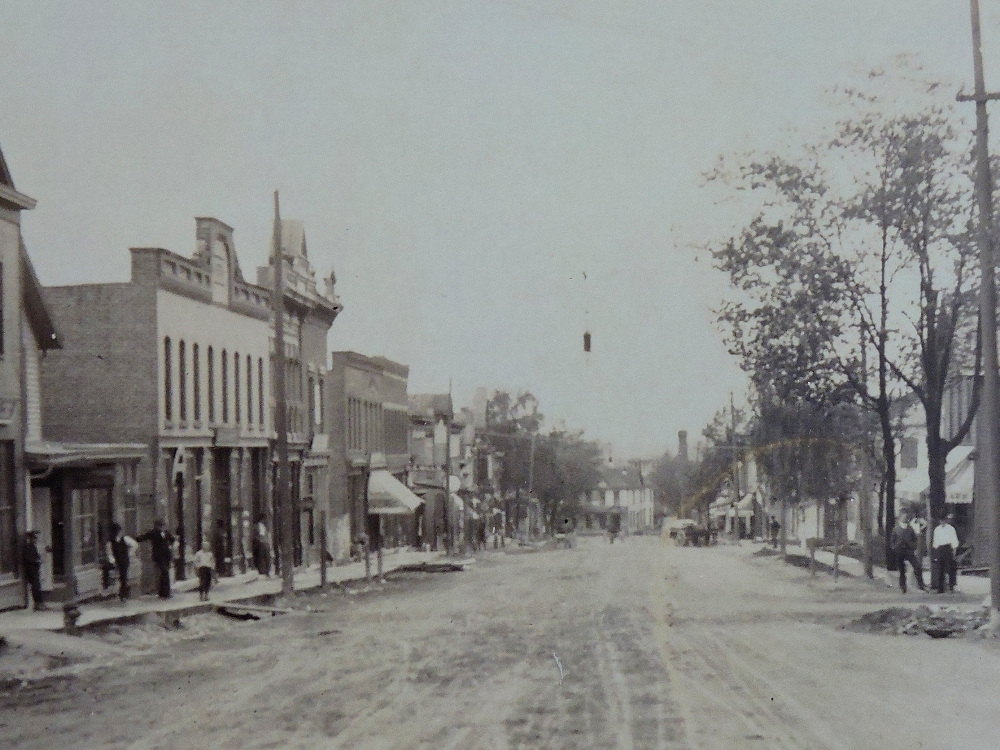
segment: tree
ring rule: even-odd
[[[596,488],[600,479],[599,466],[601,458],[600,450],[596,443],[585,440],[582,432],[570,432],[554,430],[541,440],[536,451],[534,491],[541,503],[549,532],[554,534],[559,517],[578,517],[580,498]]]
[[[851,94],[867,110],[838,124],[835,136],[805,148],[798,158],[773,155],[739,164],[734,174],[718,169],[711,177],[762,194],[761,208],[740,235],[712,251],[718,268],[727,273],[740,296],[723,304],[718,317],[728,330],[728,343],[757,388],[787,406],[810,404],[822,407],[855,401],[876,414],[881,432],[881,468],[884,473],[886,546],[895,518],[895,436],[892,421],[892,400],[904,385],[915,392],[926,411],[932,505],[938,509],[943,502],[945,456],[967,433],[973,412],[956,436],[941,436],[941,408],[947,386],[969,363],[972,347],[960,347],[969,337],[975,277],[967,224],[970,215],[968,186],[963,169],[963,140],[956,136],[942,110],[930,107],[913,114],[885,115],[874,98]]]

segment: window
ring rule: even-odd
[[[249,355],[246,356],[246,384],[247,406],[247,421],[248,425],[252,425],[253,421],[253,407],[252,398],[253,394],[252,379],[253,370],[252,363],[252,357]]]
[[[258,362],[258,409],[259,423],[262,427],[265,421],[264,416],[264,368],[263,359],[259,357]]]
[[[0,575],[18,573],[18,549],[15,496],[14,451],[14,441],[0,441]]]
[[[4,353],[4,317],[2,313],[4,297],[3,292],[3,267],[1,262],[0,264],[0,357],[2,357]]]
[[[200,423],[201,418],[200,405],[200,374],[199,351],[199,345],[195,343],[192,347],[192,368],[193,390],[193,418],[196,423]]]
[[[233,379],[234,383],[233,394],[233,402],[234,420],[236,424],[240,424],[241,418],[240,385],[240,366],[241,362],[239,353],[235,352],[233,356]]]
[[[209,423],[215,424],[215,407],[214,356],[213,347],[209,346],[207,353],[207,375],[208,417]]]
[[[228,364],[227,351],[223,348],[221,356],[221,401],[222,423],[228,423],[229,416],[228,413],[228,381],[227,372]]]
[[[138,526],[137,493],[137,464],[125,464],[123,471],[123,499],[121,524],[124,533],[134,537],[139,533]],[[198,346],[194,346],[195,352]]]
[[[185,343],[182,339],[178,344],[178,366],[179,370],[178,375],[179,413],[179,420],[186,423],[187,417],[186,384],[186,362]]]
[[[172,411],[172,389],[171,372],[172,368],[171,345],[171,341],[169,337],[165,337],[164,342],[164,415],[167,422],[171,421],[173,416]]]
[[[900,443],[900,467],[904,469],[914,469],[918,468],[919,462],[919,442],[917,438],[913,437],[903,437]]]
[[[315,379],[311,375],[308,380],[308,412],[310,431],[317,423],[317,405],[315,395]]]
[[[323,431],[325,423],[324,402],[324,381],[322,377],[318,379],[317,390],[317,397],[318,405],[317,424],[320,431]]]
[[[93,489],[87,489],[75,489],[71,491],[72,505],[75,512],[74,527],[78,544],[78,562],[82,565],[97,563],[98,536],[97,532],[96,501]]]

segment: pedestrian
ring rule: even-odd
[[[938,584],[938,593],[945,593],[945,577],[947,574],[948,584],[948,589],[951,593],[955,590],[957,574],[956,552],[959,545],[957,534],[951,523],[953,517],[949,514],[940,518],[932,536],[932,549]]]
[[[106,546],[106,553],[108,560],[112,562],[117,572],[119,587],[119,599],[123,603],[130,598],[129,573],[131,558],[138,546],[138,542],[131,537],[124,534],[121,527],[116,521],[110,525],[110,539]]]
[[[922,591],[926,590],[923,578],[922,565],[915,553],[917,545],[917,536],[905,515],[901,514],[890,538],[890,546],[896,557],[899,575],[899,586],[904,595],[907,591],[906,562],[910,563],[919,589]]]
[[[255,567],[260,575],[270,577],[270,541],[264,515],[258,517],[253,540],[253,555]]]
[[[772,547],[777,548],[779,535],[781,526],[776,517],[772,515],[770,521],[769,527]]]
[[[44,603],[41,585],[41,570],[42,558],[36,545],[37,531],[29,530],[24,534],[24,543],[22,549],[22,561],[26,585],[31,594],[34,611],[40,611],[47,609]],[[25,604],[27,607],[27,591],[25,597]]]
[[[215,561],[207,538],[202,544],[201,549],[193,555],[192,561],[199,579],[199,593],[201,601],[209,601],[209,593],[215,573]]]
[[[171,587],[169,575],[170,564],[173,558],[173,549],[174,537],[165,527],[165,522],[161,519],[156,519],[153,529],[138,537],[137,541],[149,541],[151,546],[152,561],[157,570],[158,594],[161,599],[171,598]]]

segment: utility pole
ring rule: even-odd
[[[285,364],[284,339],[284,324],[285,308],[283,292],[283,254],[281,244],[281,227],[278,190],[274,194],[274,222],[272,243],[274,270],[271,304],[275,322],[274,384],[276,405],[275,415],[276,447],[278,456],[278,471],[276,493],[280,524],[280,559],[282,578],[282,593],[289,596],[294,590],[294,549],[292,508],[289,493],[289,472]]]
[[[987,101],[1000,99],[1000,93],[986,93],[981,46],[981,32],[978,0],[970,0],[975,88],[973,96],[958,95],[957,100],[976,102],[976,188],[978,208],[978,238],[981,272],[981,284],[979,308],[984,372],[983,390],[977,422],[977,488],[980,493],[978,501],[986,512],[985,517],[989,527],[989,559],[991,590],[991,611],[988,626],[996,635],[1000,630],[1000,452],[1000,390],[998,380],[995,269],[992,245],[992,184],[989,161]]]

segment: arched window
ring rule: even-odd
[[[192,344],[192,369],[193,391],[193,420],[197,423],[201,421],[200,396],[201,392],[200,379],[199,344]]]
[[[228,364],[227,351],[223,349],[221,355],[221,403],[222,423],[225,424],[229,422],[228,403]]]
[[[214,369],[214,356],[213,347],[209,345],[207,353],[207,389],[208,405],[208,420],[210,424],[215,424],[215,392]]]
[[[240,424],[241,418],[240,385],[240,366],[241,362],[239,353],[234,351],[233,360],[233,375],[234,387],[233,392],[234,420],[236,424]]]
[[[171,421],[173,416],[172,407],[172,377],[171,379],[172,364],[171,341],[169,337],[165,337],[164,342],[164,414],[166,421]]]
[[[253,391],[252,378],[253,372],[252,357],[246,354],[246,369],[247,421],[248,426],[253,424]]]
[[[178,344],[178,385],[179,407],[179,418],[180,422],[186,422],[187,418],[186,381],[187,379],[185,341],[181,340]]]
[[[263,359],[259,357],[258,362],[258,425],[263,426],[265,422],[264,413],[265,405],[265,401],[264,397],[265,393],[264,386],[264,368]]]

